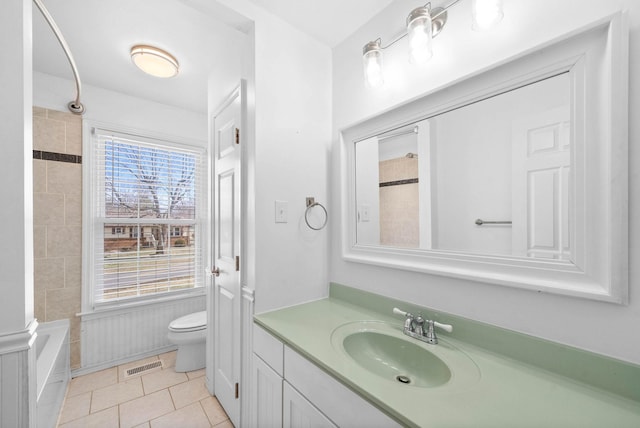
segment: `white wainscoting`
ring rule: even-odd
[[[242,319],[242,335],[241,356],[242,360],[241,369],[241,415],[240,420],[242,426],[249,426],[249,421],[251,421],[252,407],[252,395],[251,391],[252,385],[253,361],[252,357],[253,353],[253,325],[254,303],[254,290],[246,287],[242,287],[242,299],[241,303]]]
[[[170,322],[179,317],[194,312],[205,310],[205,294],[196,296],[126,308],[103,311],[82,315],[81,327],[81,354],[82,368],[73,372],[74,375],[83,374],[168,351],[176,348],[167,340],[167,329]]]
[[[36,335],[37,321],[33,320],[25,330],[13,333],[0,335],[0,428],[27,427],[35,427],[36,405],[36,359],[34,345]]]

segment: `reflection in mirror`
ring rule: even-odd
[[[571,259],[571,214],[569,210],[571,194],[570,78],[566,72],[507,92],[483,99],[355,143],[356,218],[356,239],[358,245],[441,250],[468,253],[540,258],[567,261]]]

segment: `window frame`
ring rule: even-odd
[[[82,164],[83,182],[83,227],[82,274],[83,278],[82,291],[82,315],[108,310],[145,305],[192,297],[205,294],[205,270],[207,251],[205,239],[207,235],[206,225],[208,212],[208,166],[206,145],[202,142],[98,121],[84,120],[83,125],[83,160]],[[181,228],[185,225],[195,228],[195,239],[198,244],[196,250],[196,265],[195,272],[197,285],[192,288],[132,297],[116,299],[112,301],[96,301],[96,287],[99,269],[95,252],[97,239],[104,240],[104,227],[110,220],[106,217],[99,222],[97,212],[100,195],[104,194],[104,179],[100,183],[95,172],[98,157],[95,152],[96,134],[98,130],[102,135],[107,132],[128,140],[138,141],[143,145],[155,145],[165,150],[189,151],[197,154],[200,160],[196,178],[197,194],[195,214],[195,220],[172,219],[169,228],[170,233],[177,222]],[[143,229],[149,221],[139,222],[140,218],[121,218],[116,221],[126,237],[132,232],[125,229],[141,225],[137,235],[144,235]],[[168,239],[173,239],[173,235],[169,233]]]

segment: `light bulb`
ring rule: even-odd
[[[407,30],[409,45],[409,57],[411,63],[418,64],[422,64],[428,61],[432,56],[432,21],[429,9],[426,7],[419,7],[412,11],[407,18]]]
[[[363,62],[365,82],[371,87],[381,86],[384,82],[382,66],[382,53],[379,41],[374,41],[366,44],[363,50]]]
[[[502,19],[504,15],[503,8],[503,0],[472,0],[472,12],[473,22],[472,29],[479,31],[485,31],[494,28]]]

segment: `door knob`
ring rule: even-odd
[[[218,277],[220,275],[220,271],[219,267],[214,267],[214,269],[212,269],[211,273],[216,277]]]

